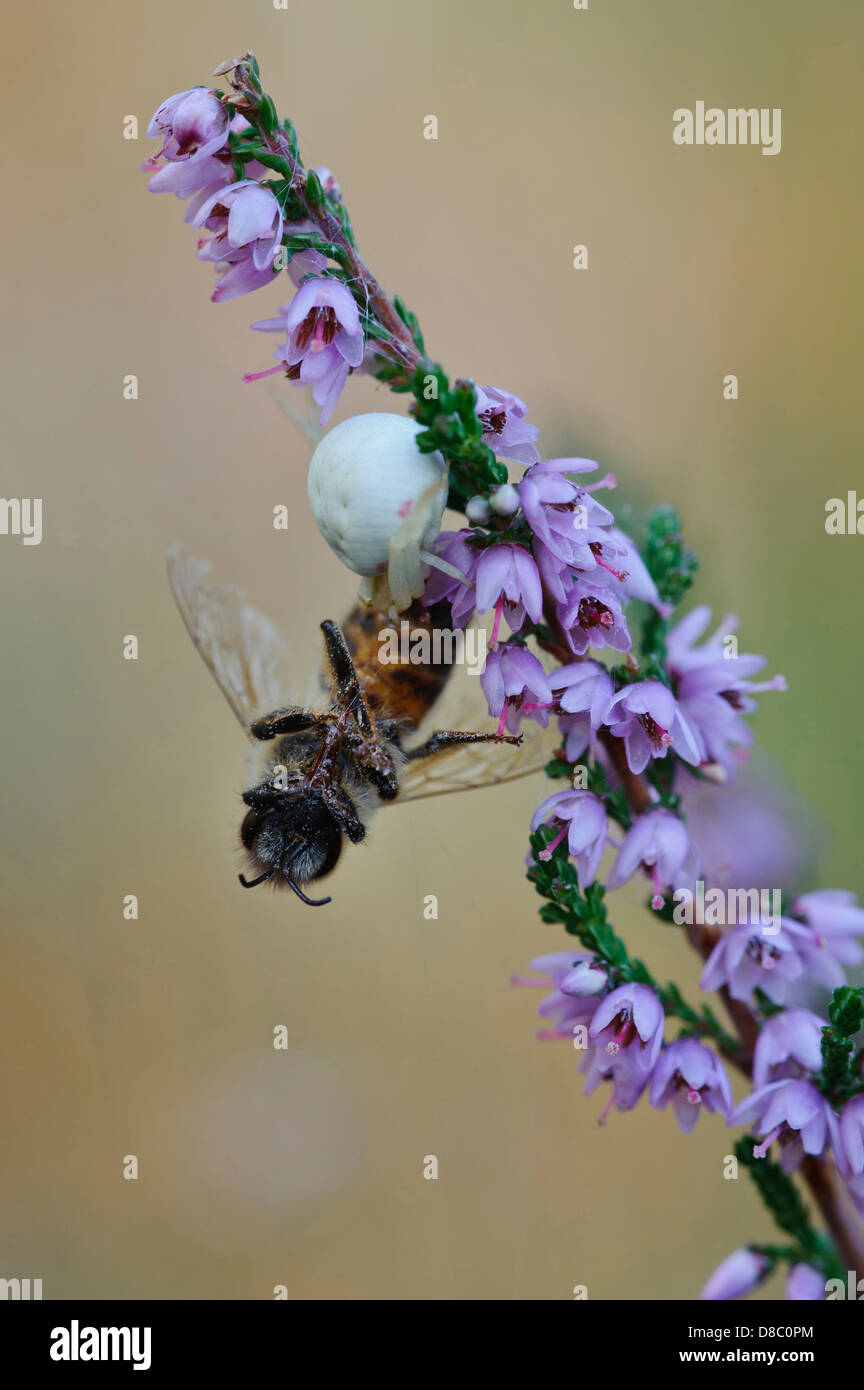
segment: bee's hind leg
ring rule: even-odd
[[[522,736],[504,735],[457,731],[436,731],[422,745],[406,752],[406,760],[411,761],[432,757],[451,749],[468,744],[491,742],[521,745]]]

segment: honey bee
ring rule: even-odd
[[[339,860],[344,839],[356,844],[364,839],[371,814],[380,805],[504,782],[539,770],[551,754],[541,738],[440,729],[423,738],[421,727],[452,679],[452,661],[382,662],[379,635],[392,623],[388,616],[355,606],[341,627],[330,619],[321,623],[324,645],[323,688],[330,696],[323,709],[315,709],[310,699],[289,703],[294,683],[289,649],[272,621],[251,608],[235,588],[208,582],[209,565],[175,551],[169,558],[169,580],[188,633],[252,743],[247,769],[249,788],[241,797],[247,808],[239,833],[252,877],[238,876],[246,889],[266,882],[289,889],[308,906],[324,906],[331,898],[309,898],[302,887],[330,875]],[[407,615],[415,629],[432,626],[447,613],[413,607]]]

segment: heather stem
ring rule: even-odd
[[[837,1178],[823,1158],[807,1155],[804,1161],[801,1171],[839,1250],[846,1262],[847,1268],[860,1274],[864,1267],[864,1230],[854,1211],[844,1212],[841,1200]]]

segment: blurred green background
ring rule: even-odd
[[[319,620],[347,609],[354,587],[311,523],[304,491],[309,449],[262,386],[243,386],[241,373],[268,366],[272,343],[247,327],[276,308],[267,291],[217,307],[179,201],[145,192],[146,120],[167,94],[206,81],[216,63],[252,47],[280,111],[296,120],[306,160],[335,170],[368,262],[418,313],[431,351],[449,371],[513,389],[529,401],[545,452],[594,456],[640,502],[675,501],[704,563],[696,598],[742,614],[742,650],[764,651],[791,684],[788,696],[765,696],[754,729],[825,822],[823,882],[860,891],[861,644],[858,621],[864,539],[825,535],[824,502],[860,485],[860,5],[856,3],[608,3],[379,0],[326,0],[277,12],[268,0],[152,0],[145,10],[92,1],[81,7],[20,7],[9,16],[4,91],[7,175],[4,494],[44,498],[42,546],[2,537],[4,838],[2,1276],[42,1277],[45,1297],[267,1298],[283,1283],[292,1298],[567,1299],[578,1283],[594,1298],[691,1298],[722,1255],[770,1230],[747,1183],[721,1179],[732,1136],[707,1115],[689,1140],[647,1104],[598,1128],[602,1097],[585,1099],[572,1048],[533,1041],[535,994],[509,990],[508,975],[565,940],[541,922],[520,865],[542,779],[382,813],[367,844],[344,858],[326,912],[237,887],[235,838],[245,741],[182,629],[164,578],[164,551],[176,540],[247,591],[314,660]],[[673,145],[672,111],[705,103],[782,108],[782,153]],[[616,925],[658,974],[696,989],[697,968],[676,934],[648,921],[634,884],[616,902]],[[403,407],[370,381],[346,389],[339,414]],[[275,504],[292,507],[291,530],[272,530]],[[588,244],[589,271],[570,268],[574,244]],[[737,373],[741,399],[723,401],[722,378]],[[122,400],[124,374],[139,376],[140,399]],[[121,659],[126,633],[139,636],[139,661]],[[122,898],[139,896],[140,920],[123,921]],[[139,116],[141,140],[123,140],[125,115]],[[139,1156],[139,1181],[122,1179],[125,1154]],[[439,895],[439,921],[423,920],[426,893]],[[440,1179],[423,1181],[423,1155],[436,1154]],[[422,139],[425,115],[439,117],[438,142]],[[288,1026],[289,1050],[272,1049],[276,1025]]]

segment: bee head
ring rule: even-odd
[[[335,867],[342,848],[342,830],[319,793],[302,790],[280,792],[264,786],[244,793],[243,800],[250,807],[241,825],[240,837],[256,875],[251,881],[240,875],[240,881],[244,887],[252,887],[267,880],[288,886],[307,905],[324,905],[332,899],[311,900],[302,892],[301,884],[323,877]]]

